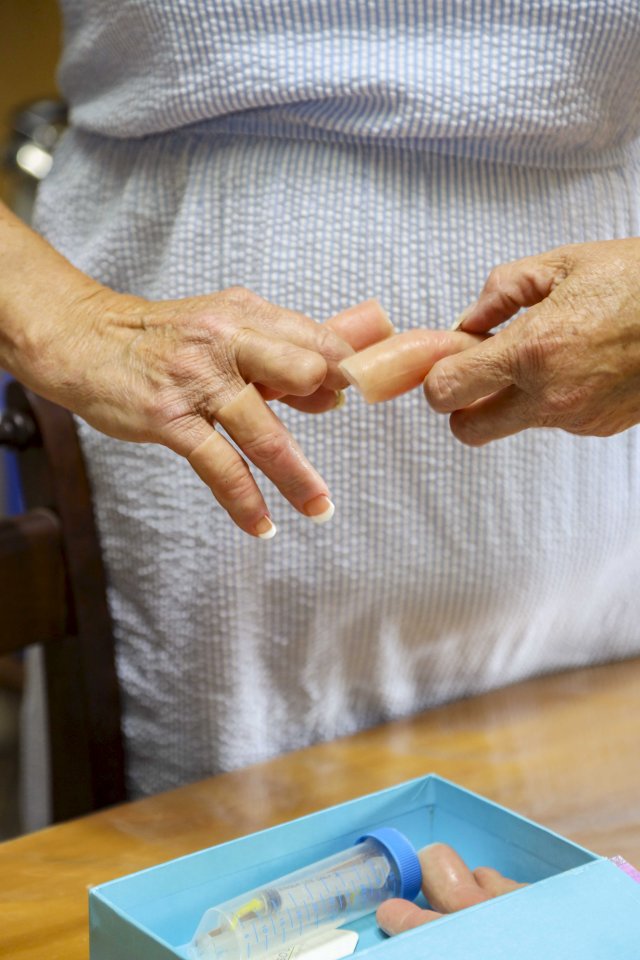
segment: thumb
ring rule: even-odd
[[[498,266],[492,270],[477,300],[463,311],[453,325],[452,330],[462,329],[470,333],[481,333],[486,332],[514,316],[521,308],[530,307],[543,301],[561,283],[566,279],[570,272],[567,254],[561,249],[540,255],[528,257]]]

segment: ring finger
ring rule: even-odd
[[[240,528],[251,535],[264,539],[270,539],[276,534],[276,528],[269,516],[269,510],[247,464],[233,446],[214,428],[188,457],[188,461],[197,474],[210,489],[220,504]]]

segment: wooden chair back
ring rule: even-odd
[[[0,444],[17,451],[25,514],[0,519],[0,655],[12,653],[34,644],[43,644],[51,765],[52,813],[56,822],[126,800],[119,689],[116,671],[113,635],[106,594],[106,582],[95,522],[88,479],[72,415],[14,382],[8,386],[5,410],[0,420]]]

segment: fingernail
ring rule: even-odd
[[[343,407],[346,403],[346,396],[344,391],[336,391],[336,401],[334,409],[339,409]]]
[[[335,507],[331,500],[325,495],[321,495],[307,502],[304,506],[304,512],[315,524],[322,524],[328,522],[333,516],[335,511]]]
[[[264,540],[272,539],[277,534],[277,527],[266,515],[256,525],[255,530],[257,537]]]
[[[455,331],[461,328],[461,327],[468,318],[474,311],[477,305],[477,301],[475,301],[467,307],[456,319],[451,327],[451,331]]]

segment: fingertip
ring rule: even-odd
[[[330,521],[333,517],[335,513],[335,504],[325,495],[320,495],[305,503],[302,511],[316,524],[321,525]]]
[[[423,381],[423,392],[428,403],[433,410],[438,413],[450,413],[455,409],[455,405],[452,405],[451,393],[449,385],[449,376],[447,372],[447,366],[443,360],[436,363],[427,374]]]
[[[255,535],[262,540],[269,540],[275,538],[277,531],[277,527],[268,516],[265,516],[259,520],[255,527]]]
[[[498,871],[491,867],[478,867],[473,872],[474,877],[481,888],[493,898],[499,897],[523,888],[528,884],[521,883],[504,876]]]
[[[435,911],[422,909],[417,904],[404,900],[395,898],[382,903],[376,913],[376,920],[381,930],[389,936],[395,936],[440,918],[443,915]]]
[[[469,447],[478,448],[485,446],[491,439],[477,432],[473,419],[466,411],[456,411],[450,415],[449,423],[452,434],[458,441]]]
[[[379,906],[376,912],[376,921],[380,929],[388,936],[393,936],[396,932],[394,921],[394,904],[398,904],[398,900],[388,900]]]
[[[450,329],[452,333],[463,328],[468,331],[467,321],[468,321],[472,318],[477,306],[477,301],[475,301],[463,310],[454,321]]]
[[[328,370],[328,364],[324,357],[319,354],[304,348],[298,348],[296,357],[292,358],[293,362],[290,368],[289,377],[290,381],[287,393],[298,396],[309,396],[316,392],[327,380]]]
[[[494,327],[503,322],[504,317],[490,317],[477,313],[469,315],[463,319],[459,326],[456,328],[457,332],[477,335],[486,334]]]
[[[357,352],[391,336],[396,331],[387,313],[378,300],[372,298],[348,308],[330,318],[325,324],[336,333]]]

